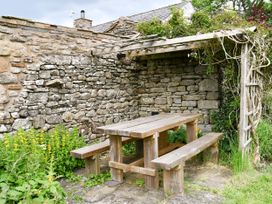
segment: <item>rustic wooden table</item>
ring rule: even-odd
[[[158,188],[159,184],[158,173],[156,169],[152,166],[151,161],[156,158],[160,155],[167,152],[167,150],[160,151],[159,144],[159,137],[168,130],[177,128],[184,124],[186,125],[187,136],[189,142],[195,140],[197,137],[197,121],[201,114],[188,114],[168,113],[166,114],[162,114],[140,118],[133,120],[105,126],[99,127],[98,130],[102,130],[105,134],[109,135],[110,141],[110,158],[109,165],[111,169],[111,173],[113,181],[119,182],[123,182],[123,172],[134,172],[139,173],[145,175],[145,186],[148,188]],[[129,164],[123,163],[122,154],[122,137],[131,137],[143,142],[143,159],[133,163]],[[143,160],[144,167],[136,166]]]

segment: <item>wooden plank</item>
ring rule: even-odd
[[[113,161],[122,163],[122,152],[121,154],[122,148],[122,141],[120,136],[112,135],[110,135],[110,161]],[[111,169],[111,175],[113,180],[119,182],[123,182],[123,171],[118,169],[112,168]]]
[[[156,165],[157,167],[169,170],[175,167],[185,161],[196,155],[201,152],[208,147],[212,145],[218,141],[222,136],[223,138],[223,133],[209,133],[192,142],[187,144],[180,148],[162,156],[156,159],[152,160],[152,163]]]
[[[170,170],[164,170],[163,173],[163,182],[164,190],[165,194],[169,195],[174,194],[180,193],[183,194],[184,190],[184,163],[182,163],[182,164]]]
[[[161,132],[167,130],[180,125],[184,123],[192,121],[195,118],[197,118],[201,116],[201,114],[180,114],[177,113],[173,114],[162,114],[154,116],[150,116],[145,118],[139,119],[134,120],[127,122],[129,125],[126,124],[126,122],[121,124],[116,124],[108,126],[103,126],[97,129],[102,130],[105,134],[114,135],[119,135],[128,137],[143,138],[154,134],[158,128],[164,125],[167,120],[170,125],[170,126],[166,126],[164,129],[163,127],[158,131]],[[179,121],[171,126],[171,123],[173,122],[173,118],[179,118],[180,121]],[[153,129],[151,131],[150,129],[153,125]],[[143,119],[143,122],[139,122],[142,120]]]
[[[76,157],[74,158],[84,159],[93,156],[97,154],[102,153],[110,149],[110,142],[108,139],[100,143],[94,144],[84,147],[74,150],[73,150],[70,152],[71,156]],[[131,142],[135,140],[136,139],[132,138],[123,137],[122,139],[122,143],[125,144]]]
[[[179,114],[181,115],[176,115],[170,118],[167,118],[156,121],[149,123],[137,126],[123,130],[123,132],[124,132],[132,137],[139,138],[144,138],[154,134],[156,132],[162,132],[171,129],[175,127],[181,126],[182,124],[187,123],[193,121],[201,116],[201,114],[185,115]]]
[[[155,140],[153,136],[149,137],[144,139],[144,167],[147,168],[154,168],[154,165],[150,161],[156,158],[155,152],[156,152],[155,148],[157,145],[155,144]],[[159,186],[159,177],[157,169],[156,171],[156,175],[151,177],[146,175],[145,178],[145,187],[149,189],[157,189]]]
[[[247,91],[248,87],[246,85],[249,83],[247,77],[249,66],[249,58],[248,53],[249,47],[248,43],[242,45],[241,54],[241,72],[240,87],[241,85],[240,92],[240,114],[239,133],[239,147],[242,152],[243,155],[245,151],[245,147],[244,144],[246,143],[247,139],[247,132],[246,127],[248,127],[248,117],[247,112],[248,114],[247,106],[248,108],[247,101]]]
[[[226,31],[228,30],[223,31],[213,32],[212,33],[200,34],[191,36],[181,37],[171,39],[152,41],[150,41],[142,43],[136,43],[132,45],[127,46],[119,50],[120,52],[133,50],[137,49],[141,49],[157,47],[170,45],[188,43],[202,41],[206,41],[208,40],[230,36],[240,35],[244,33],[246,29],[242,30],[241,30],[235,29],[237,30],[232,30]],[[254,30],[257,28],[255,27],[251,27],[250,30]]]
[[[187,45],[181,45],[172,47],[160,48],[161,47],[155,48],[149,48],[146,50],[141,49],[139,50],[127,51],[123,53],[129,58],[138,57],[150,55],[165,53],[181,51],[194,49],[199,48],[200,48],[206,44],[206,43],[202,42],[204,43],[191,43]]]
[[[191,122],[187,123],[186,124],[186,128],[188,143],[189,143],[197,139],[197,119]]]
[[[162,113],[162,114],[155,115],[153,116],[143,117],[128,121],[125,121],[114,124],[98,127],[97,130],[103,130],[101,131],[108,130],[113,130],[111,131],[117,130],[124,129],[147,123],[154,121],[159,120],[163,118],[170,117],[173,115],[171,114],[166,114]]]
[[[151,168],[145,168],[131,165],[118,162],[110,161],[109,163],[109,167],[122,170],[122,171],[126,173],[127,172],[132,172],[141,174],[151,176],[153,177],[156,176],[156,170]]]

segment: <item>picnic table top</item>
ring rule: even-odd
[[[157,132],[162,132],[190,122],[192,122],[201,116],[203,114],[191,114],[171,113],[165,113],[157,115],[151,116],[138,118],[133,120],[121,122],[114,124],[99,127],[96,129],[103,131],[103,133],[110,135],[116,135],[126,137],[142,138],[141,139],[151,136]]]

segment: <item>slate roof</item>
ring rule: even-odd
[[[139,22],[152,20],[155,17],[161,20],[162,21],[166,21],[169,17],[171,13],[171,9],[172,7],[183,8],[184,10],[184,15],[187,16],[191,15],[192,11],[193,13],[191,3],[186,1],[182,1],[181,3],[175,4],[170,5],[156,9],[149,11],[125,17],[132,21],[136,23]],[[112,24],[117,22],[119,20],[117,19],[118,20],[108,22],[94,26],[91,29],[92,31],[97,32],[104,32],[108,30],[111,26]]]

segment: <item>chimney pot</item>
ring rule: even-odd
[[[85,19],[85,11],[83,10],[81,10],[81,18]]]

